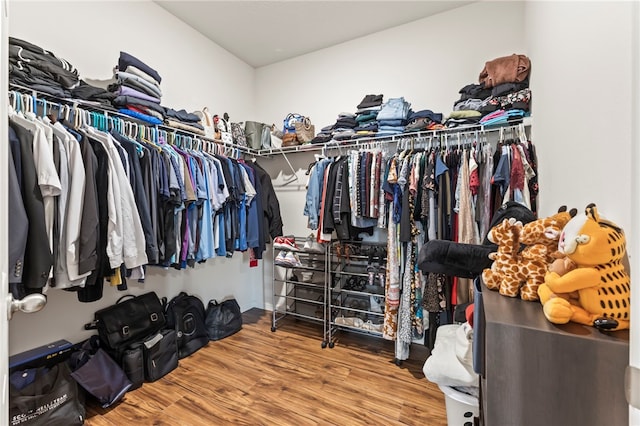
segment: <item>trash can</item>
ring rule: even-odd
[[[477,397],[458,391],[453,388],[448,386],[438,385],[440,389],[445,395],[445,402],[448,426],[474,426],[474,417],[479,417],[479,402]]]

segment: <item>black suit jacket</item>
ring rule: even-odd
[[[33,134],[28,130],[15,123],[10,122],[10,126],[15,132],[20,143],[22,178],[22,194],[24,206],[29,222],[22,280],[23,285],[27,292],[41,289],[46,285],[53,263],[53,259],[46,230],[43,198],[39,187],[32,149],[33,141]]]

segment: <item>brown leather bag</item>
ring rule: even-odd
[[[284,147],[291,146],[295,146],[300,144],[297,138],[297,134],[295,133],[284,133],[282,140],[282,146]]]
[[[484,83],[485,88],[491,88],[504,83],[514,83],[524,81],[529,75],[531,63],[529,58],[525,55],[512,54],[514,55],[497,58],[486,63],[484,68],[479,76],[479,83]]]

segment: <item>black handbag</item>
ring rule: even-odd
[[[178,349],[178,355],[180,359],[187,357],[208,344],[209,340],[207,331],[205,325],[205,309],[201,300],[197,297],[193,295],[189,295],[185,292],[181,292],[167,303],[165,308],[166,324],[166,328],[175,329]],[[163,297],[163,304],[167,300]]]
[[[162,304],[154,291],[138,296],[128,295],[120,298],[114,305],[101,309],[95,313],[94,323],[85,325],[85,329],[97,328],[100,338],[107,348],[117,350],[131,342],[141,340],[147,336],[157,332],[165,326],[165,318]]]
[[[80,349],[72,353],[68,362],[72,371],[71,375],[86,391],[97,399],[103,408],[108,407],[121,399],[127,391],[131,388],[132,384],[118,364],[100,347],[98,336],[93,336],[82,344]]]
[[[64,426],[83,425],[85,416],[84,395],[71,375],[69,368],[65,361],[51,366],[13,372],[10,378],[9,389],[9,424],[13,426]]]
[[[173,370],[178,367],[178,356],[176,336],[175,330],[171,329],[166,329],[146,339],[143,343],[145,379],[149,382],[156,381]]]
[[[208,334],[210,340],[219,340],[229,336],[241,330],[242,326],[242,313],[236,299],[230,299],[219,303],[215,300],[209,301],[207,309],[205,322]]]

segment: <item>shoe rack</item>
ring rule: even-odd
[[[281,321],[288,317],[322,324],[323,328],[322,341],[322,349],[328,345],[328,315],[326,302],[328,295],[328,246],[313,241],[309,238],[293,237],[280,237],[273,243],[273,250],[274,268],[272,284],[273,307],[271,332],[275,332]]]
[[[359,332],[382,337],[382,325],[384,321],[385,297],[386,263],[387,254],[385,244],[358,242],[334,242],[330,244],[329,261],[329,286],[330,302],[328,312],[328,345],[331,349],[335,343],[335,335],[342,330]]]

